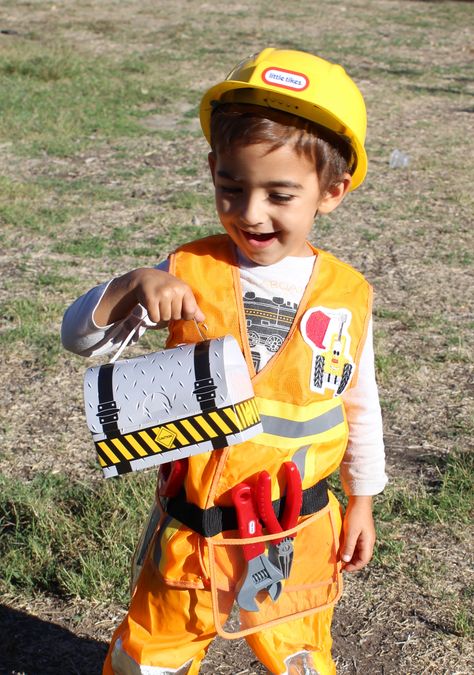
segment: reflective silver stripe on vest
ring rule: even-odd
[[[312,419],[304,421],[296,421],[265,415],[261,415],[261,419],[263,427],[264,433],[272,434],[278,436],[296,439],[323,433],[333,428],[344,421],[344,416],[342,406],[338,406]]]

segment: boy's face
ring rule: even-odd
[[[324,195],[320,194],[318,177],[314,165],[307,157],[298,154],[290,144],[271,151],[266,143],[231,148],[228,152],[211,153],[209,157],[210,167],[215,186],[216,206],[221,223],[236,245],[245,256],[259,265],[270,265],[288,256],[306,257],[313,254],[306,242],[317,211],[327,213],[335,208],[344,196],[350,184],[349,175],[341,184]]]

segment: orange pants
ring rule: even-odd
[[[199,672],[200,663],[216,633],[212,609],[211,591],[206,589],[182,588],[165,584],[153,558],[153,545],[137,582],[127,615],[114,634],[104,667],[103,675],[169,675],[174,672],[180,675],[193,675]],[[331,656],[332,641],[330,631],[333,609],[329,607],[311,615],[278,624],[246,636],[246,640],[258,659],[275,675],[297,675],[301,673],[319,675],[335,675],[335,665]],[[306,663],[312,663],[310,670]]]

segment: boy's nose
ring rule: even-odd
[[[249,196],[241,200],[239,215],[242,224],[249,226],[255,226],[263,223],[265,219],[265,214],[261,200],[254,196]]]

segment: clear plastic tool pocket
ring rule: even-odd
[[[276,535],[266,535],[247,539],[231,538],[235,533],[221,533],[207,540],[214,620],[218,634],[227,639],[239,638],[288,620],[305,616],[333,605],[339,598],[342,592],[342,579],[340,563],[337,558],[340,524],[339,504],[331,494],[330,502],[324,509],[303,519],[296,527]],[[293,546],[292,563],[288,578],[276,573],[273,565],[267,562],[275,559],[275,552],[271,550],[276,541],[293,534],[297,535],[290,540]],[[253,548],[265,549],[251,560],[247,560],[249,546],[261,544]]]

